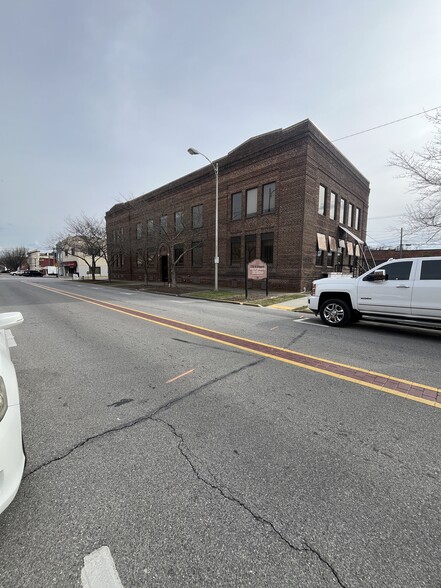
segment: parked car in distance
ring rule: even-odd
[[[41,277],[44,275],[43,272],[42,272],[38,270],[25,270],[22,275],[24,276],[22,277]]]
[[[18,276],[16,275],[21,276],[22,276],[24,272],[23,270],[14,270],[10,272],[9,271],[10,275]]]
[[[395,322],[441,327],[441,257],[412,258],[390,259],[357,278],[340,276],[320,279],[313,282],[312,293],[308,300],[309,307],[315,314],[319,314],[323,323],[329,326],[341,327],[365,317],[371,317],[377,320],[391,319]]]
[[[23,315],[19,312],[0,313],[0,514],[6,509],[15,497],[22,479],[25,463],[25,457],[22,436],[19,394],[15,369],[11,359],[9,347],[13,341],[13,337],[7,330],[23,322]]]

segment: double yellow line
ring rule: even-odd
[[[32,285],[45,290],[104,308],[166,327],[262,356],[353,383],[434,407],[441,408],[441,389],[344,364],[266,344],[258,341],[242,338],[226,333],[211,330],[206,328],[133,309],[112,303],[38,284],[32,282]]]

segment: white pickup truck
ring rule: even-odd
[[[441,257],[420,257],[422,258],[392,259],[374,268],[357,278],[349,277],[333,277],[320,279],[313,282],[311,295],[308,299],[308,306],[316,315],[320,314],[322,322],[329,326],[342,327],[363,317],[388,318],[405,322],[409,321],[441,326]]]

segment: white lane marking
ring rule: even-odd
[[[269,330],[275,330],[279,328],[278,326],[274,327]]]
[[[123,588],[122,584],[115,566],[112,556],[108,547],[104,546],[84,557],[84,566],[81,571],[82,588]]]
[[[308,322],[308,324],[315,326],[323,327],[326,328],[330,328],[328,327],[330,326],[319,323],[313,322],[309,322],[311,319],[308,317],[304,317],[306,318],[293,319],[293,322]]]

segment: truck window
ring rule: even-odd
[[[422,280],[441,280],[441,260],[427,260],[422,262],[420,278]]]
[[[388,280],[407,280],[409,279],[413,261],[408,261],[406,262],[399,262],[391,263],[381,268],[385,270],[388,278]]]

